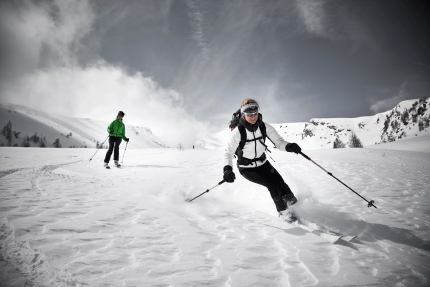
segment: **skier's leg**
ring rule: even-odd
[[[239,172],[248,180],[255,183],[265,186],[270,192],[275,204],[277,211],[281,211],[286,209],[287,207],[282,197],[284,194],[292,193],[288,186],[285,183],[282,178],[279,174],[271,165],[268,161],[263,165],[256,168],[250,168],[240,169]]]
[[[109,148],[106,154],[104,162],[107,163],[109,163],[112,153],[112,152],[114,148],[114,141],[113,137],[109,137]]]
[[[117,138],[115,141],[114,155],[114,159],[115,165],[118,165],[119,155],[119,147],[121,143],[122,139],[121,138]]]
[[[293,205],[298,201],[289,187],[285,182],[282,177],[273,166],[269,163],[270,167],[270,172],[266,172],[271,181],[275,182],[278,190],[274,190],[276,194],[272,194],[272,197],[277,200],[281,200],[284,201],[287,206]],[[269,167],[265,168],[269,170]]]

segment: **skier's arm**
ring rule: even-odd
[[[233,167],[233,158],[237,148],[238,148],[240,140],[240,133],[238,128],[236,128],[231,132],[230,137],[227,143],[226,149],[224,155],[224,166],[228,166]]]
[[[275,144],[278,149],[282,151],[292,152],[296,153],[300,153],[301,149],[299,145],[295,143],[290,143],[284,140],[272,126],[266,123],[266,131],[268,136]]]
[[[112,127],[114,126],[114,122],[116,121],[114,121],[108,126],[107,131],[110,135],[110,132],[115,129]]]
[[[267,123],[265,123],[267,136],[269,137],[272,142],[273,140],[273,142],[278,149],[282,151],[286,151],[286,147],[289,142],[283,139],[275,129],[274,127]],[[267,141],[266,139],[266,143],[267,145]]]
[[[123,123],[123,129],[121,133],[121,136],[124,141],[127,141],[127,138],[125,136],[125,126]]]

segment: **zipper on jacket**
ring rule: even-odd
[[[255,133],[253,130],[253,134],[255,146],[255,154],[254,158],[257,158],[257,146],[256,142],[257,142],[255,138]]]

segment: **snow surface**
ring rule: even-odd
[[[373,199],[377,208],[368,208],[366,202],[329,176],[311,162],[298,155],[273,150],[274,165],[299,199],[296,211],[299,215],[339,232],[358,236],[351,242],[340,241],[334,245],[313,234],[279,220],[268,190],[243,179],[235,169],[237,180],[232,184],[224,183],[190,203],[184,200],[198,195],[222,180],[222,150],[127,149],[123,168],[107,170],[102,167],[104,152],[99,152],[89,164],[94,149],[53,149],[1,147],[0,256],[0,282],[6,286],[368,286],[430,286],[430,222],[429,218],[430,154],[422,152],[372,149],[328,149],[304,151],[316,162],[369,200]]]

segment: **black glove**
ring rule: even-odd
[[[129,138],[126,138],[126,142],[129,142]]]
[[[226,182],[231,183],[233,183],[235,179],[235,175],[233,171],[231,166],[228,165],[224,167],[224,173],[223,178]]]
[[[110,130],[109,133],[112,134],[113,134],[114,130]]]
[[[295,143],[288,143],[285,148],[287,152],[293,152],[297,154],[301,152],[301,149],[299,145]]]

